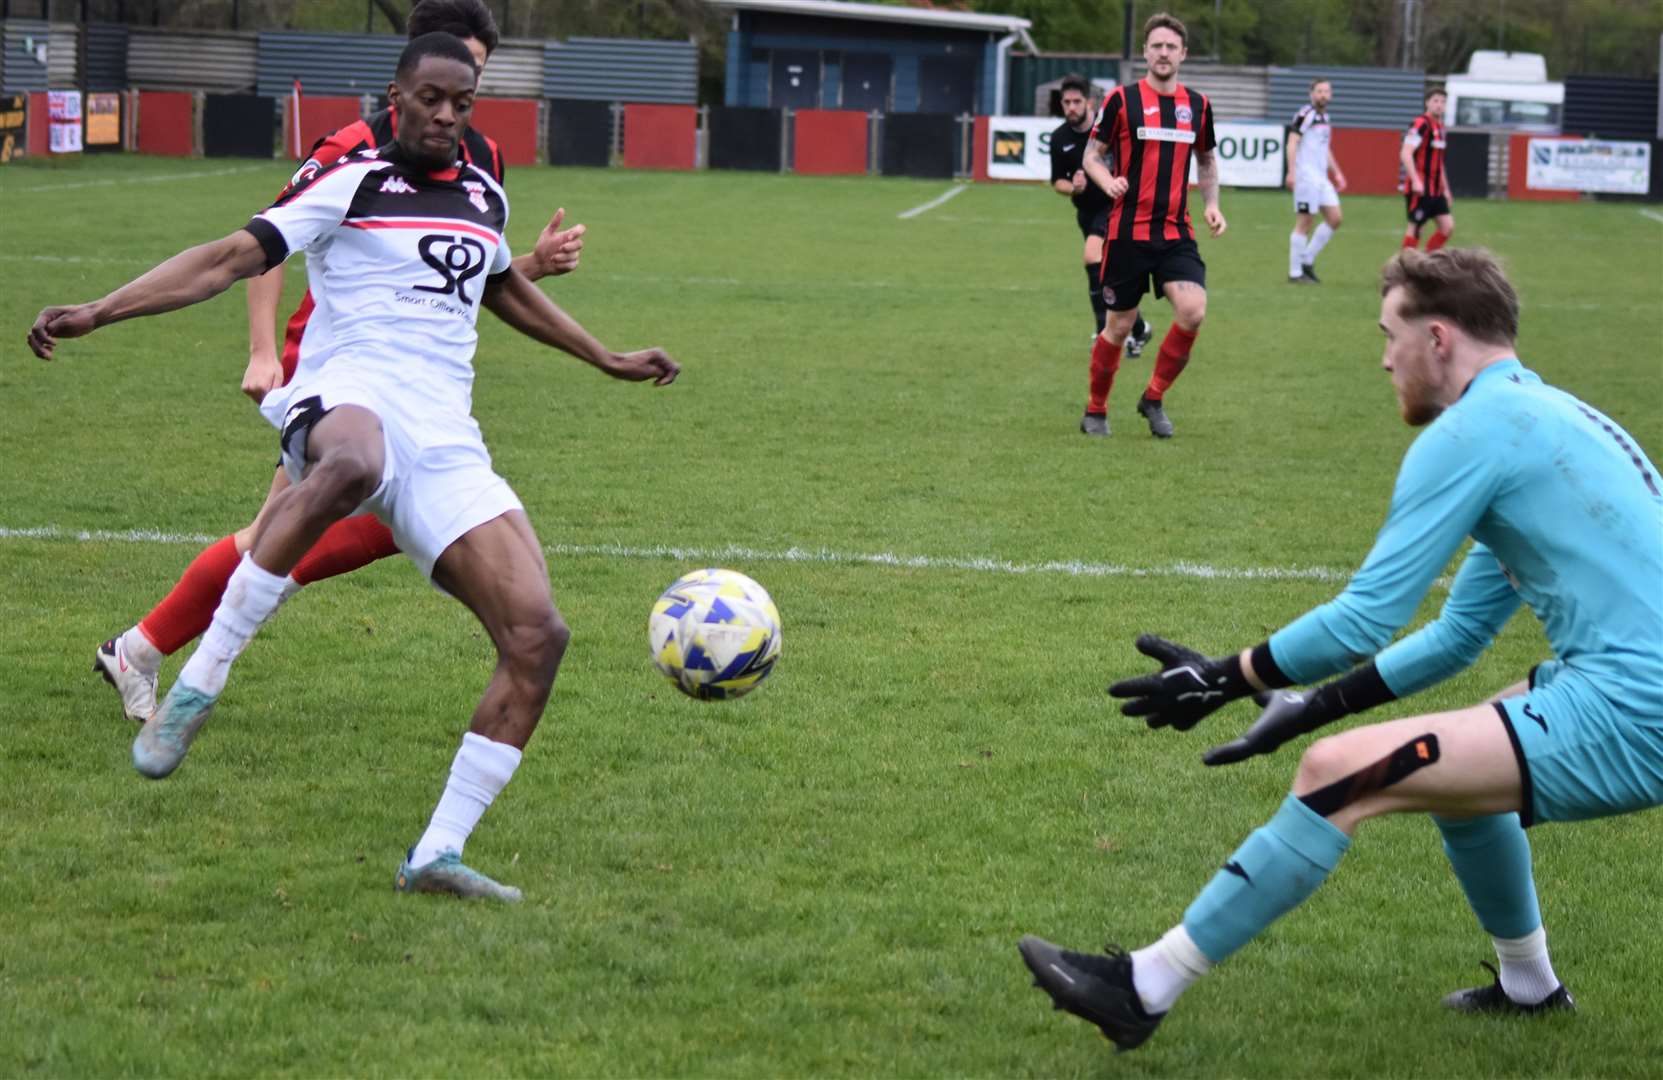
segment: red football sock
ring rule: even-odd
[[[1091,354],[1087,413],[1106,414],[1107,402],[1120,363],[1122,347],[1120,340],[1110,341],[1100,334],[1094,341]]]
[[[1419,239],[1417,235],[1411,234],[1405,234],[1403,238],[1401,246],[1406,249],[1414,249],[1418,247]]]
[[[324,579],[353,571],[378,560],[399,553],[391,531],[373,515],[362,514],[341,520],[330,526],[293,569],[289,575],[302,586]]]
[[[1427,252],[1432,252],[1437,250],[1444,246],[1448,239],[1448,234],[1441,232],[1436,232],[1428,242],[1426,249]]]
[[[1150,381],[1144,395],[1148,400],[1161,401],[1165,392],[1184,369],[1189,360],[1190,352],[1199,331],[1186,331],[1175,322],[1170,328],[1161,345]]]
[[[170,592],[139,624],[140,631],[164,655],[170,655],[208,629],[223,593],[241,558],[236,548],[234,536],[227,535],[199,553]]]

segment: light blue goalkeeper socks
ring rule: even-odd
[[[1350,838],[1291,794],[1269,822],[1253,832],[1186,910],[1182,924],[1203,954],[1215,964],[1223,961],[1280,916],[1304,901],[1328,876],[1350,845]]]
[[[1443,834],[1445,851],[1470,904],[1483,928],[1495,938],[1516,939],[1529,935],[1541,926],[1540,910],[1532,876],[1532,862],[1528,840],[1516,812],[1461,820],[1449,820],[1432,816]]]

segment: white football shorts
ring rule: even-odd
[[[261,412],[282,432],[295,429],[282,448],[283,464],[292,481],[299,482],[305,463],[306,413],[314,420],[329,410],[344,405],[357,405],[375,413],[382,423],[385,454],[381,483],[356,512],[372,512],[391,529],[398,546],[430,581],[436,561],[451,544],[473,528],[524,506],[506,481],[495,473],[478,425],[464,409],[437,407],[430,398],[386,383],[385,376],[353,371],[348,363],[325,367],[310,379],[274,390],[261,405]]]
[[[1293,194],[1296,213],[1317,213],[1321,207],[1339,206],[1339,196],[1332,182],[1326,177],[1319,178],[1302,176],[1296,176]]]

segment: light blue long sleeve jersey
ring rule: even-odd
[[[1663,724],[1663,479],[1633,438],[1609,418],[1508,358],[1484,368],[1457,401],[1426,428],[1410,447],[1400,468],[1387,520],[1363,565],[1340,596],[1299,618],[1270,638],[1271,654],[1284,673],[1299,683],[1311,683],[1374,656],[1380,676],[1401,698],[1469,667],[1524,601],[1540,619],[1562,672],[1574,672],[1629,717]],[[1476,542],[1462,563],[1439,619],[1380,652],[1411,617],[1442,569],[1469,534]]]

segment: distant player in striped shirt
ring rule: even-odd
[[[1219,208],[1219,178],[1212,108],[1205,95],[1180,85],[1177,75],[1187,53],[1187,30],[1179,20],[1161,11],[1144,23],[1147,76],[1135,83],[1118,87],[1106,97],[1082,165],[1090,179],[1115,201],[1107,224],[1101,283],[1109,317],[1092,350],[1088,402],[1080,427],[1087,435],[1108,436],[1107,402],[1121,358],[1121,345],[1137,317],[1138,306],[1150,284],[1172,304],[1174,321],[1161,345],[1151,378],[1137,406],[1155,438],[1170,438],[1175,431],[1163,408],[1164,394],[1185,367],[1206,310],[1205,269],[1196,245],[1187,207],[1188,174],[1192,154],[1204,203],[1204,218],[1213,237],[1220,237],[1228,226]]]
[[[1402,244],[1406,248],[1417,248],[1422,227],[1429,219],[1436,222],[1436,233],[1427,243],[1426,251],[1435,251],[1448,242],[1455,226],[1450,208],[1448,179],[1445,166],[1446,136],[1443,120],[1447,99],[1443,89],[1432,89],[1426,96],[1424,113],[1412,122],[1401,145],[1399,158],[1406,176],[1406,203],[1408,222]]]

